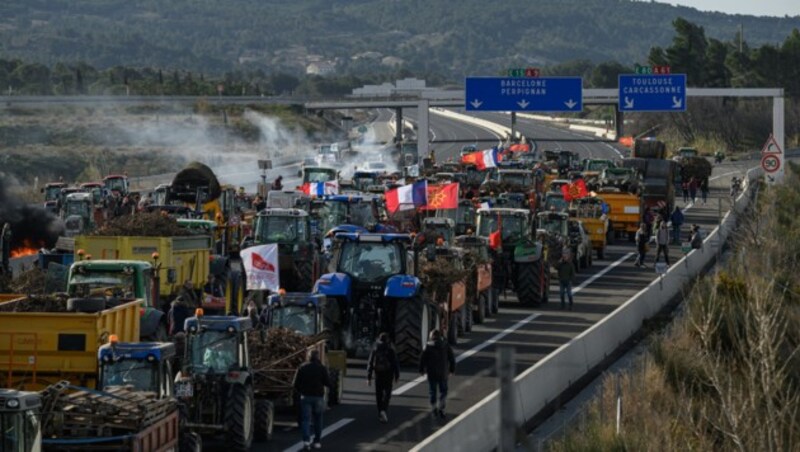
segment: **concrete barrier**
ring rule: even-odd
[[[464,114],[459,113],[449,110],[438,108],[431,108],[430,113],[478,126],[486,129],[502,137],[500,140],[501,144],[505,137],[511,136],[511,128],[500,125],[491,121]],[[515,134],[515,138],[523,138],[523,136],[518,130]]]
[[[712,262],[718,250],[735,226],[737,212],[742,212],[750,201],[752,184],[746,183],[745,187],[721,222],[705,239],[702,248],[693,250],[673,265],[666,274],[652,282],[605,318],[565,344],[515,378],[517,400],[516,423],[521,427],[590,370],[599,364],[620,345],[641,328],[642,322],[656,314]],[[495,391],[412,449],[412,451],[486,451],[495,449],[499,443],[500,420],[499,401],[499,391]],[[747,172],[747,182],[761,176],[761,170],[756,168]]]

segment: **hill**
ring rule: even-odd
[[[435,72],[459,79],[466,74],[492,74],[512,65],[547,65],[575,59],[598,61],[617,60],[627,65],[645,61],[651,47],[668,45],[673,36],[672,20],[679,16],[704,27],[707,35],[724,41],[734,40],[742,23],[748,44],[780,43],[794,28],[800,28],[800,17],[771,18],[711,13],[659,3],[624,0],[512,0],[489,2],[477,0],[312,0],[289,2],[282,0],[30,0],[5,0],[0,21],[0,58],[17,58],[47,64],[83,61],[101,69],[118,65],[177,68],[217,74],[239,68],[302,73],[312,63],[318,72],[357,73],[405,68],[418,73]]]

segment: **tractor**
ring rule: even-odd
[[[409,253],[412,238],[407,234],[338,233],[332,239],[332,255],[327,273],[317,281],[314,292],[327,296],[329,302],[339,310],[339,324],[335,329],[341,332],[341,340],[345,350],[356,356],[366,356],[380,332],[386,332],[393,338],[401,363],[408,364],[417,363],[434,320],[430,307],[423,299],[420,280],[408,269],[417,267],[409,262],[410,254],[413,260],[417,260],[417,253]]]
[[[491,208],[485,209],[478,209],[477,234],[482,237],[487,238],[492,246],[492,271],[494,296],[498,298],[500,292],[513,288],[519,302],[528,306],[534,306],[547,301],[549,288],[549,266],[544,257],[544,248],[542,243],[534,239],[533,234],[532,215],[528,209]]]
[[[465,332],[471,331],[473,323],[482,324],[486,318],[498,312],[499,308],[499,302],[496,294],[492,289],[492,267],[489,247],[487,238],[472,236],[457,236],[454,245],[465,251],[465,267],[472,273],[466,278],[467,282],[466,293],[468,309],[472,311],[473,316],[466,316]]]
[[[435,211],[435,216],[439,218],[448,218],[454,221],[454,231],[456,235],[463,235],[467,234],[468,230],[474,230],[476,217],[476,210],[471,200],[459,200],[457,209],[439,209]]]
[[[150,342],[134,343],[118,343],[115,335],[111,335],[109,343],[101,346],[98,351],[98,366],[99,370],[98,389],[103,390],[111,386],[133,386],[137,391],[152,392],[159,398],[173,397],[173,364],[176,357],[175,345],[171,343]]]
[[[96,225],[95,223],[93,195],[90,193],[80,192],[78,193],[72,193],[66,196],[64,205],[62,211],[62,216],[65,226],[65,236],[70,237],[86,234],[94,230]]]
[[[577,272],[582,268],[587,268],[592,265],[591,242],[582,224],[577,220],[571,219],[566,212],[542,212],[537,215],[537,230],[544,233],[547,246],[547,259],[551,266],[555,266],[563,255],[564,250],[568,252]]]
[[[205,436],[224,435],[226,444],[230,450],[245,451],[250,449],[255,431],[264,430],[271,419],[262,419],[255,405],[248,349],[247,333],[252,329],[251,319],[228,316],[204,316],[201,308],[195,316],[185,320],[185,349],[182,368],[175,380],[175,395],[181,405],[182,414],[186,420],[184,428]]]
[[[312,237],[310,218],[307,212],[297,209],[268,208],[258,213],[255,222],[254,235],[246,239],[242,248],[265,244],[278,244],[279,252],[279,272],[281,280],[281,286],[291,291],[304,292],[310,291],[320,272],[319,251],[319,245]]]

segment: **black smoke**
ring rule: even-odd
[[[63,234],[64,228],[63,224],[59,218],[50,212],[44,209],[43,204],[37,205],[31,205],[21,201],[11,188],[11,182],[6,175],[0,172],[0,230],[5,223],[9,223],[12,231],[11,250],[27,246],[37,248],[53,248],[59,236]]]

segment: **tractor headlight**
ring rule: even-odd
[[[17,399],[8,399],[6,403],[6,407],[14,409],[19,407],[19,400]]]

